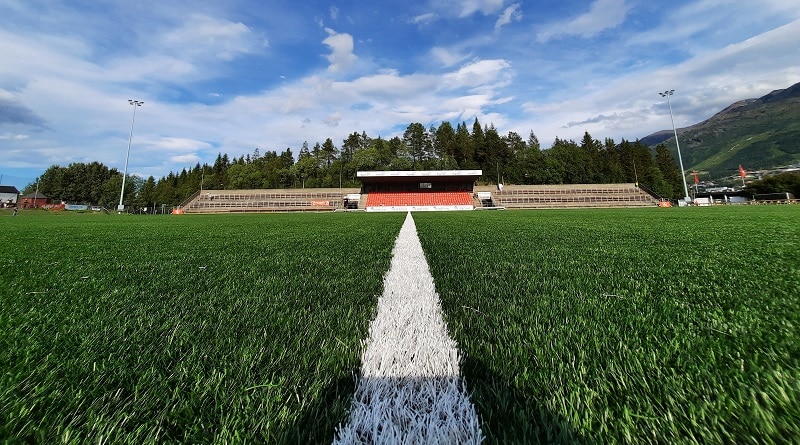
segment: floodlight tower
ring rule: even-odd
[[[123,200],[125,184],[127,173],[128,163],[131,145],[133,131],[135,119],[136,109],[143,105],[144,101],[134,100],[128,100],[129,104],[133,106],[133,111],[131,127],[129,137],[129,141],[127,149],[126,156],[123,178],[120,196],[119,204],[117,209],[120,214],[124,209]]]
[[[687,188],[685,173],[680,150],[677,132],[675,127],[673,115],[671,107],[670,96],[674,94],[674,90],[670,90],[666,91],[657,93],[663,97],[667,98],[671,121],[676,144],[680,167],[681,169],[681,176],[685,194],[684,199],[685,202],[690,202],[691,200],[688,193],[688,186]]]

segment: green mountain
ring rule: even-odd
[[[800,162],[800,82],[786,89],[774,91],[760,98],[743,100],[734,103],[705,121],[688,127],[677,129],[685,168],[687,172],[696,170],[712,178],[719,178],[736,174],[740,164],[747,170],[762,170]],[[678,159],[672,130],[663,130],[639,139],[643,143],[653,147],[664,142]]]

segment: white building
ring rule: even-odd
[[[16,206],[20,191],[16,187],[12,186],[4,186],[0,185],[0,207]]]

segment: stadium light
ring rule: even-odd
[[[128,100],[129,104],[133,106],[133,113],[130,133],[129,137],[129,141],[127,149],[123,178],[120,196],[119,204],[117,209],[120,214],[124,209],[123,201],[125,184],[127,173],[128,163],[131,145],[133,131],[135,119],[135,115],[137,107],[142,106],[144,102],[137,100]]]
[[[666,91],[657,93],[663,97],[667,98],[671,121],[674,135],[676,142],[677,151],[681,170],[681,176],[685,194],[684,201],[688,203],[691,201],[688,192],[688,188],[686,183],[686,179],[678,138],[677,132],[675,127],[673,115],[671,107],[670,96],[674,94],[674,90],[670,90]]]

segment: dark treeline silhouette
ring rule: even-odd
[[[311,147],[304,141],[296,157],[289,147],[284,152],[255,150],[251,153],[232,159],[220,152],[212,166],[205,163],[158,179],[133,177],[126,180],[125,205],[137,208],[162,205],[175,206],[200,189],[323,188],[334,187],[360,187],[355,173],[366,170],[421,170],[482,169],[481,183],[534,184],[606,183],[640,182],[664,197],[675,198],[682,196],[681,177],[674,157],[663,144],[653,149],[637,141],[596,140],[587,131],[580,142],[556,138],[550,149],[542,150],[538,139],[532,131],[526,140],[514,131],[501,136],[493,125],[482,126],[476,117],[471,129],[463,122],[454,127],[448,122],[428,128],[419,123],[410,123],[403,135],[389,139],[369,137],[365,132],[350,134],[338,147],[330,138]],[[90,164],[75,163],[67,167],[51,166],[40,178],[40,191],[52,198],[72,203],[97,204],[113,209],[118,201],[122,179],[119,171],[95,162]]]
[[[757,194],[776,193],[792,193],[796,198],[800,198],[800,172],[786,172],[766,177],[762,179],[748,183],[747,188],[748,192],[753,195]]]

